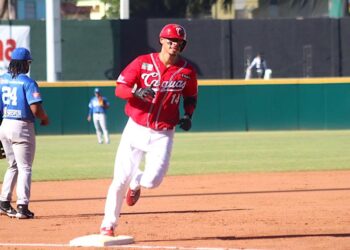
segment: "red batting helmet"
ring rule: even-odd
[[[185,48],[187,42],[186,39],[186,33],[185,29],[181,25],[175,24],[166,24],[162,29],[159,35],[160,38],[168,38],[184,40],[183,41],[180,52],[181,51]]]

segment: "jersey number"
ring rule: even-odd
[[[171,104],[178,104],[180,100],[181,94],[173,94],[171,98]]]
[[[3,87],[2,88],[2,99],[3,103],[7,105],[11,105],[16,106],[17,104],[17,87],[13,87],[13,88],[5,86]]]

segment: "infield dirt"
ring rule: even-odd
[[[251,249],[350,249],[350,171],[323,172],[255,173],[226,174],[198,176],[167,176],[159,188],[151,190],[143,190],[139,201],[134,207],[123,206],[119,225],[116,232],[123,235],[132,235],[135,239],[135,249],[141,249],[141,246],[157,246],[188,247],[203,247]],[[86,180],[82,181],[38,182],[32,183],[32,199],[29,207],[37,215],[35,220],[21,220],[11,219],[5,216],[0,216],[0,249],[55,249],[55,246],[47,247],[51,244],[68,244],[71,239],[84,235],[98,233],[103,214],[106,193],[111,180]],[[19,244],[48,244],[43,247],[39,245],[23,247]],[[4,243],[13,243],[13,246],[5,246]],[[56,249],[66,249],[62,246]]]

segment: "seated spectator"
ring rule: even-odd
[[[272,70],[267,68],[267,64],[265,59],[263,53],[258,53],[246,70],[245,80],[250,79],[251,79],[253,74],[256,75],[257,78],[265,79],[269,79],[271,78]]]

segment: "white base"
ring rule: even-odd
[[[82,247],[101,247],[117,245],[121,245],[130,244],[134,243],[134,240],[132,236],[119,235],[114,237],[97,234],[93,234],[91,235],[81,236],[70,241],[69,245],[71,246]]]

